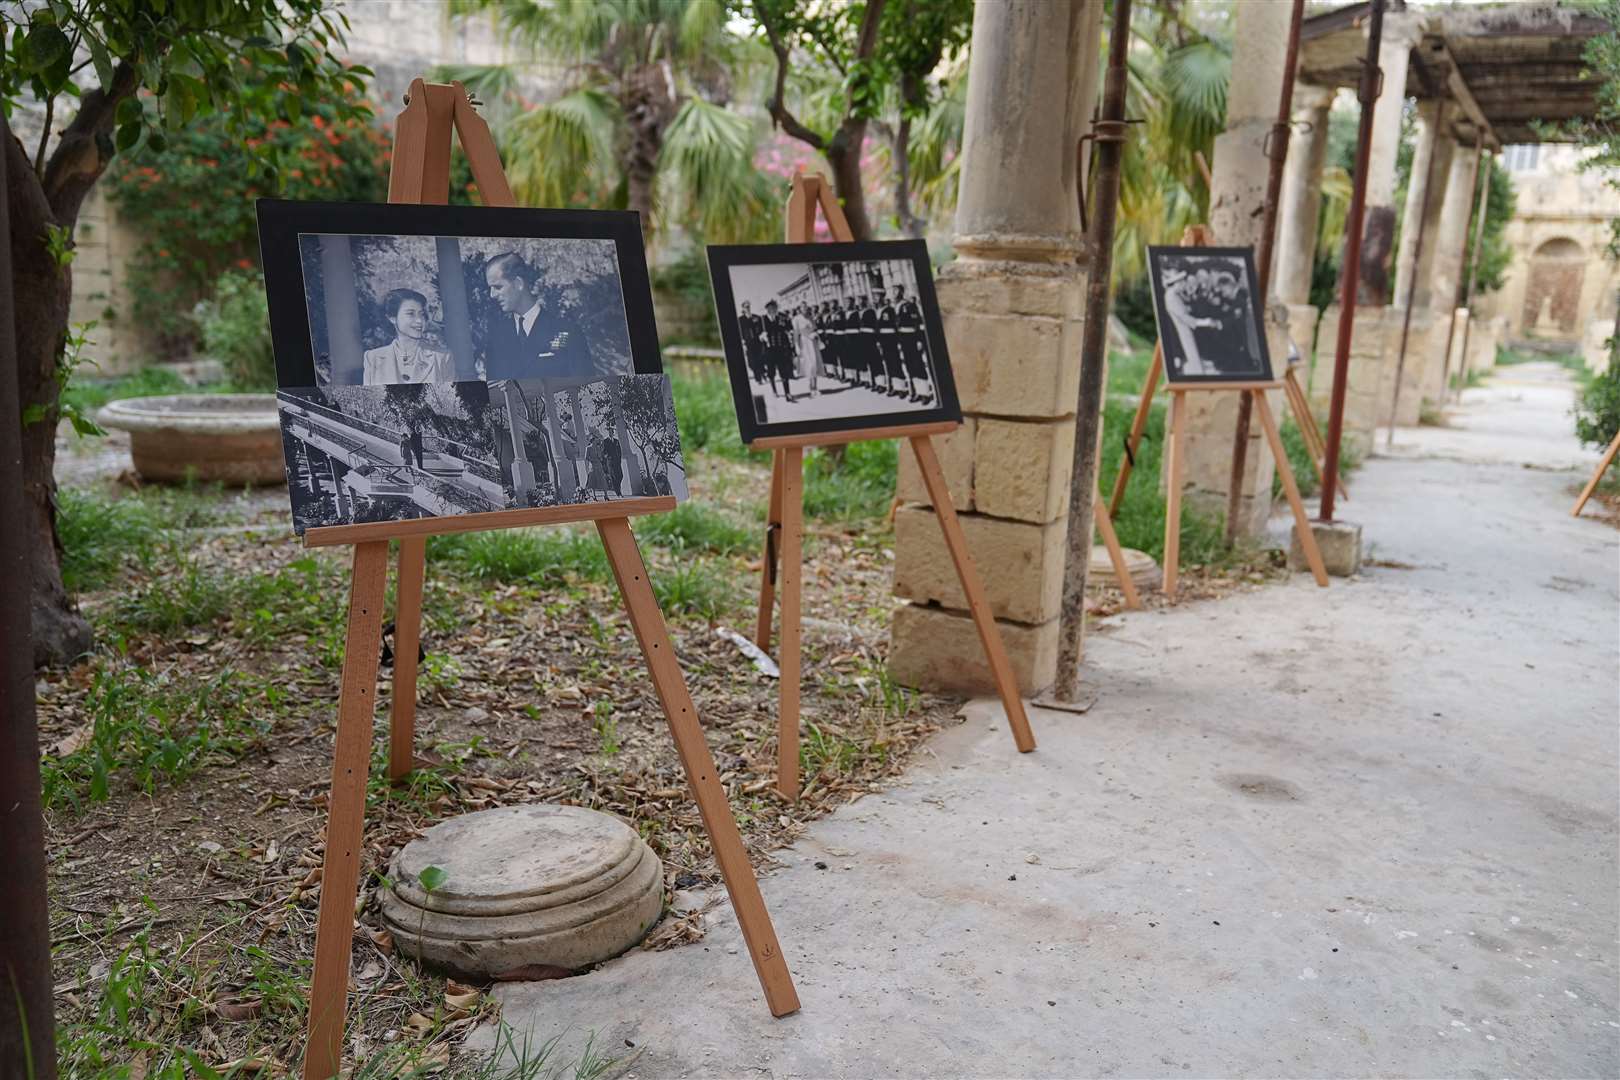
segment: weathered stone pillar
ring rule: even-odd
[[[1287,38],[1291,12],[1288,3],[1252,3],[1237,5],[1232,69],[1245,77],[1232,80],[1227,102],[1226,129],[1215,139],[1210,202],[1210,223],[1215,243],[1221,246],[1259,246],[1270,163],[1263,153],[1265,140],[1275,120],[1283,75],[1284,51],[1278,45]],[[1187,395],[1186,498],[1206,514],[1223,516],[1227,510],[1239,394],[1208,392]],[[1238,535],[1253,536],[1262,532],[1269,513],[1274,462],[1259,421],[1250,424],[1237,526]],[[1282,335],[1271,332],[1267,318],[1268,344],[1274,353]],[[1273,357],[1273,366],[1280,374],[1287,350]],[[1283,400],[1279,392],[1271,404],[1277,413]]]
[[[1328,138],[1328,118],[1334,94],[1333,89],[1303,83],[1296,86],[1294,119],[1296,126],[1289,145],[1280,200],[1274,276],[1276,297],[1289,306],[1308,304],[1315,256],[1321,201],[1321,183]]]
[[[1429,303],[1435,328],[1422,370],[1420,393],[1424,400],[1437,401],[1443,398],[1448,334],[1460,297],[1466,244],[1474,194],[1476,151],[1468,146],[1454,146],[1435,230]]]
[[[948,486],[1022,689],[1029,694],[1052,684],[1055,674],[1084,291],[1073,147],[1089,121],[1097,86],[1103,0],[1004,0],[975,7],[955,244],[958,257],[940,275],[937,289],[965,423],[951,438],[938,441]],[[890,670],[904,684],[972,692],[992,689],[993,682],[929,499],[907,449],[900,455],[894,592],[907,601],[893,615]]]
[[[1420,130],[1408,192],[1395,282],[1396,300],[1387,310],[1391,333],[1388,360],[1379,394],[1379,424],[1388,425],[1392,414],[1398,426],[1413,426],[1419,422],[1423,397],[1422,384],[1437,334],[1443,349],[1446,330],[1432,312],[1433,270],[1437,258],[1439,221],[1444,200],[1443,191],[1457,149],[1455,140],[1437,124],[1437,101],[1420,103]],[[1420,252],[1416,247],[1420,213],[1423,219],[1423,243]],[[1434,187],[1423,206],[1423,190],[1431,173]],[[1403,326],[1406,340],[1405,362],[1399,361]],[[1397,373],[1401,383],[1398,402],[1393,394]],[[1405,321],[1408,300],[1412,309],[1409,325]],[[1425,179],[1420,180],[1417,168],[1421,164]]]
[[[1395,197],[1397,182],[1397,161],[1401,140],[1401,121],[1411,49],[1421,36],[1421,26],[1415,14],[1387,15],[1383,22],[1378,62],[1383,75],[1383,90],[1375,104],[1366,193],[1366,204],[1357,305],[1386,305],[1392,302],[1390,279],[1396,221]]]
[[[1395,298],[1391,302],[1404,307],[1411,293],[1416,264],[1419,215],[1424,213],[1431,162],[1440,132],[1437,124],[1441,102],[1438,98],[1417,102],[1417,134],[1411,166],[1394,277]],[[1427,245],[1432,251],[1433,237],[1426,234]],[[1435,178],[1443,182],[1444,172]]]

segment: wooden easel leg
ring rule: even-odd
[[[385,601],[388,542],[370,541],[355,545],[349,613],[330,794],[303,1077],[307,1080],[327,1080],[338,1075],[340,1069],[355,907],[374,716],[382,618]]]
[[[983,646],[1018,750],[1025,753],[1033,751],[1036,745],[1013,672],[981,583],[971,558],[941,467],[929,436],[921,435],[909,438],[950,553],[957,570],[970,611]]]
[[[1325,589],[1329,584],[1326,569],[1306,512],[1273,415],[1263,391],[1246,391],[1253,399],[1275,459],[1277,469],[1294,516],[1300,543],[1317,584]]]
[[[1127,442],[1128,452],[1121,462],[1107,510],[1110,518],[1116,517],[1122,504],[1127,483],[1133,469],[1133,459],[1140,445],[1150,413],[1151,407],[1163,369],[1162,343],[1156,343],[1153,356]]]
[[[1102,537],[1128,609],[1140,610],[1142,606],[1133,581],[1131,577],[1109,513],[1103,505],[1099,491],[1095,496],[1094,511],[1097,528]]]
[[[398,560],[389,760],[388,774],[391,781],[399,781],[413,769],[416,698],[422,602],[425,571],[425,537],[401,538]]]
[[[1323,464],[1325,457],[1325,444],[1305,393],[1295,377],[1294,372],[1291,368],[1286,371],[1284,378],[1285,393],[1305,442],[1315,472],[1320,483],[1324,481]],[[1336,486],[1340,496],[1348,502],[1349,494],[1341,475]]]
[[[1573,516],[1578,517],[1608,469],[1620,451],[1620,432],[1614,437],[1596,469],[1580,494],[1571,512]]]
[[[766,541],[762,558],[762,574],[755,642],[761,650],[769,654],[772,646],[772,627],[782,519],[782,451],[778,450],[772,453],[772,474],[767,516]]]
[[[1168,480],[1163,575],[1163,592],[1167,598],[1174,599],[1177,591],[1179,566],[1180,526],[1184,463],[1184,434],[1186,407],[1185,392],[1172,390],[1165,452],[1167,456]]]
[[[802,556],[803,532],[803,450],[799,446],[779,450],[781,465],[781,559],[779,577],[781,588],[781,624],[779,657],[778,790],[786,799],[796,800],[800,792],[799,732],[800,724]]]
[[[599,519],[596,524],[685,771],[772,1015],[783,1016],[798,1010],[799,1001],[724,790],[707,744],[627,518]]]

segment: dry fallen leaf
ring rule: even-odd
[[[94,729],[93,721],[81,726],[54,744],[53,749],[54,754],[59,757],[65,757],[80,749],[89,741]]]
[[[421,1013],[413,1013],[406,1019],[406,1025],[417,1038],[425,1037],[433,1028],[433,1021]]]
[[[243,1021],[256,1018],[262,1010],[262,999],[243,999],[216,1003],[215,1012],[223,1019],[229,1021]]]

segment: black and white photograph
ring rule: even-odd
[[[1264,332],[1252,248],[1178,247],[1149,246],[1148,251],[1156,320],[1167,378],[1171,382],[1271,381],[1273,375]]]
[[[635,215],[606,212],[400,205],[296,203],[261,199],[258,208],[279,384],[284,387],[416,384],[535,378],[590,378],[661,371],[643,248]]]
[[[743,439],[960,419],[926,251],[922,241],[708,248],[719,320]]]
[[[668,376],[663,375],[625,375],[599,379],[546,378],[290,388],[277,393],[295,532],[315,527],[595,502],[656,495],[686,498],[687,488]]]

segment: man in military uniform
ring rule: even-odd
[[[780,397],[789,402],[793,400],[790,392],[793,367],[793,330],[791,320],[785,313],[779,313],[777,301],[771,299],[766,306],[766,314],[763,319],[762,332],[764,343],[765,369],[768,382],[774,391],[779,378],[781,385]]]
[[[895,310],[888,302],[885,290],[881,286],[876,290],[875,301],[878,351],[884,375],[884,393],[889,396],[902,396],[898,382],[903,376],[903,364],[898,337],[898,322]],[[874,384],[878,370],[874,367]]]
[[[840,360],[844,381],[851,386],[858,385],[860,372],[859,321],[855,306],[856,301],[854,295],[849,295],[844,298],[843,305],[838,312],[838,321],[840,341]]]
[[[763,317],[751,313],[751,303],[743,300],[738,322],[745,360],[754,382],[763,382],[766,376],[765,361],[765,347],[763,337]]]
[[[859,334],[861,367],[867,378],[864,384],[875,390],[877,386],[877,379],[882,363],[879,342],[879,330],[877,310],[870,296],[860,300],[858,319],[860,328]]]
[[[841,381],[848,383],[847,374],[845,370],[843,320],[841,312],[835,300],[828,300],[824,306],[824,340],[827,344],[825,353],[830,371],[836,372],[836,377]]]
[[[894,305],[900,350],[907,381],[908,398],[914,403],[925,404],[933,399],[931,385],[927,394],[919,393],[916,386],[918,379],[929,385],[932,380],[928,356],[923,316],[915,298],[907,296],[904,285],[897,285]]]

